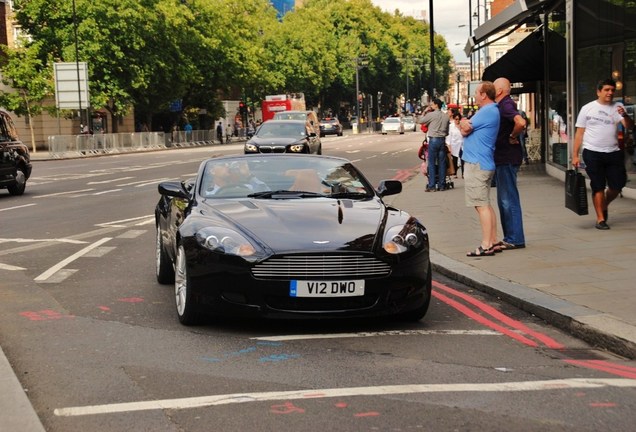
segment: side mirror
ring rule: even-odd
[[[164,196],[180,198],[185,199],[189,199],[189,194],[187,190],[186,190],[181,182],[163,182],[158,185],[158,192]]]
[[[384,180],[380,182],[380,183],[377,189],[377,194],[381,197],[398,194],[402,192],[402,183],[397,180]]]

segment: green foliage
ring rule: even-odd
[[[427,23],[408,17],[383,12],[368,0],[309,0],[301,7],[288,13],[280,20],[268,0],[105,0],[98,1],[75,0],[75,22],[72,0],[15,0],[16,17],[24,32],[31,36],[24,49],[30,60],[20,62],[23,73],[30,69],[33,77],[48,77],[49,93],[53,62],[87,61],[88,65],[91,106],[107,108],[115,116],[123,116],[134,106],[137,114],[149,119],[154,113],[166,112],[171,101],[182,100],[184,109],[205,108],[213,119],[223,115],[220,100],[226,98],[258,100],[271,93],[304,92],[310,105],[337,106],[341,100],[354,100],[356,63],[354,59],[363,55],[368,56],[369,64],[359,70],[360,90],[372,94],[381,91],[389,97],[396,97],[403,93],[407,76],[417,93],[428,85],[430,52]],[[442,36],[436,35],[437,90],[444,91],[448,86],[450,53]],[[34,88],[28,89],[34,100],[47,94]],[[2,67],[2,73],[10,78],[10,56]]]

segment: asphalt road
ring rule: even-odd
[[[158,198],[156,186],[159,181],[192,177],[202,159],[213,154],[240,153],[241,145],[230,145],[74,160],[36,162],[24,197],[12,197],[0,190],[0,343],[47,431],[350,431],[369,430],[392,431],[426,430],[445,431],[560,431],[633,430],[636,418],[636,381],[618,372],[633,368],[635,363],[600,352],[518,310],[442,277],[435,277],[433,301],[428,315],[421,322],[407,324],[390,320],[302,321],[229,320],[187,329],[176,320],[172,288],[155,281],[153,208]],[[356,135],[323,138],[323,153],[351,158],[375,185],[384,178],[408,178],[419,164],[416,154],[421,135],[409,132],[403,136]],[[606,366],[607,372],[580,367],[579,357]]]

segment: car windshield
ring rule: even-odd
[[[295,138],[301,138],[306,136],[306,128],[304,123],[300,122],[286,122],[268,121],[261,125],[256,134],[260,138],[276,137]]]
[[[307,114],[303,112],[280,112],[275,114],[274,119],[289,120],[306,120],[307,118]]]
[[[332,198],[368,199],[374,196],[374,190],[352,164],[344,159],[297,155],[291,156],[250,156],[242,156],[231,158],[217,158],[208,160],[200,170],[199,194],[205,198],[240,198],[267,199]]]
[[[400,119],[395,117],[391,117],[386,119],[385,118],[385,123],[399,123],[400,121]]]

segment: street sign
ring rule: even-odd
[[[67,62],[63,63],[54,63],[55,91],[57,109],[85,109],[90,106],[88,88],[88,75],[86,62]]]

